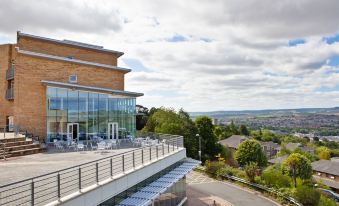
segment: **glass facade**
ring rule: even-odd
[[[125,138],[129,135],[135,136],[135,117],[136,113],[135,106],[136,102],[135,98],[131,97],[116,96],[108,94],[99,93],[75,90],[65,88],[47,87],[46,93],[47,99],[46,103],[47,113],[47,142],[53,142],[54,139],[63,140],[67,140],[73,131],[72,138],[80,141],[93,139],[94,138],[100,138],[105,139],[109,138],[108,133],[108,128],[111,123],[117,123],[118,127],[118,138]],[[76,130],[72,128],[77,128]]]

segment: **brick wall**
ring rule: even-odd
[[[45,90],[46,86],[43,86],[40,81],[45,80],[55,81],[68,83],[69,75],[74,74],[78,76],[78,84],[81,85],[93,86],[120,90],[124,90],[124,75],[122,72],[113,70],[95,67],[76,64],[65,62],[33,57],[25,55],[18,54],[16,61],[16,69],[15,78],[16,84],[14,93],[15,99],[14,104],[15,108],[14,112],[15,116],[14,120],[15,124],[20,124],[21,128],[29,130],[31,132],[35,133],[41,137],[45,137],[46,133],[46,94]]]
[[[117,58],[119,57],[114,54],[110,53],[87,49],[78,47],[55,43],[27,37],[20,37],[18,40],[18,47],[23,50],[27,50],[35,52],[48,54],[65,57],[71,56],[77,59],[94,62],[111,65],[116,66],[117,64]]]
[[[11,45],[7,44],[5,45],[0,45],[0,131],[2,131],[2,127],[4,127],[6,123],[6,116],[9,116],[13,115],[13,102],[5,99],[5,94],[7,87],[6,72],[9,67],[11,49]]]

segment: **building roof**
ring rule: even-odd
[[[265,146],[276,149],[279,150],[277,149],[281,146],[279,144],[272,141],[265,142],[261,141],[260,142],[261,146]]]
[[[312,176],[319,182],[321,182],[329,187],[337,189],[339,189],[339,182],[336,182],[336,181],[324,178],[314,175]]]
[[[314,149],[309,147],[304,146],[300,143],[293,143],[289,142],[291,143],[286,144],[286,149],[287,149],[291,151],[295,151],[294,150],[299,148],[301,151],[306,152],[310,152],[310,153],[314,152]]]
[[[63,61],[72,63],[85,65],[109,69],[120,71],[126,73],[130,72],[132,70],[130,69],[124,68],[111,65],[104,64],[86,61],[72,58],[63,57],[52,55],[24,50],[17,48],[17,52],[20,54],[31,56],[39,58],[52,59],[52,60]]]
[[[232,135],[232,136],[223,140],[219,141],[219,143],[228,147],[236,149],[238,148],[241,142],[249,139],[248,137],[237,135]]]
[[[111,53],[112,53],[119,56],[118,57],[122,56],[125,53],[117,51],[106,49],[102,46],[94,45],[80,42],[68,40],[58,40],[45,37],[38,36],[24,33],[23,33],[19,31],[17,33],[18,38],[21,37],[26,37],[40,40],[47,41],[55,43],[73,46],[83,48],[94,50]]]
[[[41,80],[41,83],[45,85],[59,87],[74,89],[88,91],[93,91],[95,92],[119,95],[133,97],[138,97],[143,96],[143,93],[139,93],[126,91],[109,89],[110,88],[104,88],[89,86],[75,84],[60,82],[51,81],[45,80]]]
[[[318,160],[320,161],[313,162],[312,165],[312,169],[315,171],[321,172],[334,175],[337,176],[339,176],[339,162],[335,161],[325,160]]]
[[[269,163],[274,164],[282,164],[284,160],[288,157],[288,155],[284,155],[279,157],[278,157],[268,160]]]

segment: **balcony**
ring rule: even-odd
[[[15,70],[15,66],[13,64],[6,72],[6,80],[10,80],[14,79]]]
[[[8,100],[13,100],[14,98],[14,89],[12,88],[10,88],[6,90],[6,93],[5,98]]]

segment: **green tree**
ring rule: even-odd
[[[239,129],[240,135],[250,136],[248,135],[250,134],[246,126],[242,124],[242,126],[241,124]]]
[[[319,202],[320,198],[320,192],[311,187],[303,185],[297,187],[294,195],[297,200],[302,204],[305,206],[317,206]]]
[[[265,184],[269,186],[269,187],[273,187],[278,189],[286,187],[285,188],[291,187],[290,186],[290,177],[287,176],[282,173],[280,168],[276,168],[276,166],[270,166],[264,170],[261,176],[261,177]]]
[[[232,120],[230,125],[229,125],[231,133],[234,135],[239,135],[240,134],[238,130],[233,121],[234,120]]]
[[[149,112],[148,108],[141,105],[136,105],[136,113],[137,111],[136,120],[136,129],[138,130],[142,130],[146,124],[149,116]]]
[[[312,176],[312,169],[310,161],[303,155],[298,153],[292,153],[283,163],[283,170],[287,172],[292,178],[294,183],[294,187],[298,186],[297,185],[297,180],[296,182],[297,177],[298,177],[305,180],[308,179],[310,179]]]
[[[329,160],[331,157],[331,152],[327,147],[323,146],[319,147],[316,150],[317,156],[318,154],[319,159],[324,160]]]
[[[318,206],[337,206],[336,202],[332,199],[325,197],[327,196],[321,195],[320,200]]]
[[[238,162],[240,165],[244,166],[250,164],[251,162],[255,163],[259,166],[265,166],[267,163],[267,159],[265,155],[262,150],[261,146],[258,141],[254,140],[245,140],[239,145],[238,149],[235,153],[235,158]]]
[[[255,179],[256,173],[258,169],[257,163],[252,162],[250,163],[247,165],[246,164],[245,171],[245,172],[250,182],[255,182]]]

